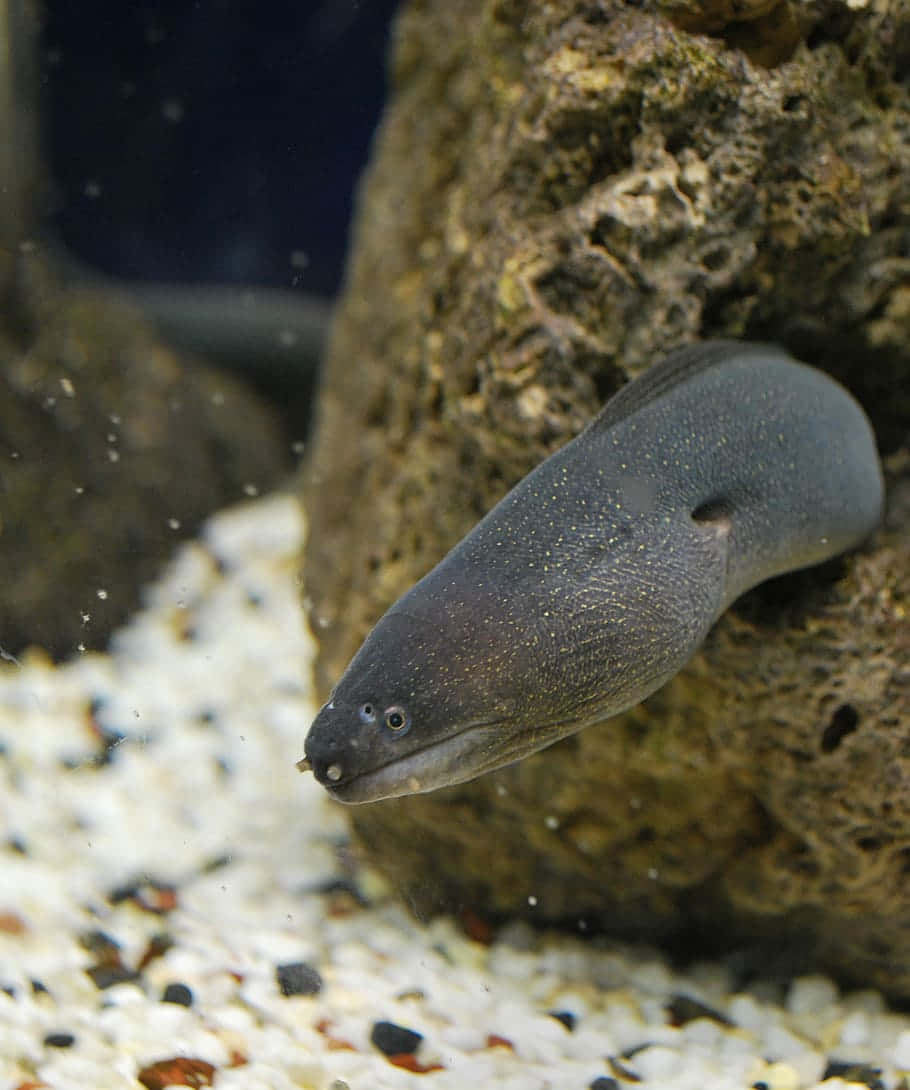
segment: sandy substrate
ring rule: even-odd
[[[59,669],[34,656],[0,671],[0,1090],[98,1090],[176,1085],[263,1090],[382,1090],[388,1088],[546,1090],[717,1090],[870,1087],[905,1088],[910,1061],[910,1022],[871,991],[844,994],[818,975],[738,992],[726,967],[707,964],[677,974],[655,953],[509,929],[489,946],[470,941],[447,920],[417,925],[373,875],[355,866],[344,850],[344,813],[294,767],[313,708],[307,682],[311,645],[299,614],[296,569],[303,524],[293,500],[277,496],[222,514],[212,521],[200,542],[183,548],[135,621],[116,637],[110,655],[87,654]]]

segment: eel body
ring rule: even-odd
[[[716,341],[681,348],[619,391],[586,429],[517,484],[440,563],[389,609],[368,636],[311,726],[301,763],[339,801],[360,803],[457,784],[524,757],[591,723],[607,719],[646,698],[686,664],[720,614],[745,590],[777,574],[818,563],[862,542],[877,527],[883,504],[882,476],[872,429],[860,406],[838,382],[770,345]]]

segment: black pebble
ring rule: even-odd
[[[548,1012],[548,1015],[563,1024],[570,1032],[574,1030],[577,1022],[577,1016],[572,1012],[564,1010],[554,1010]]]
[[[616,1079],[606,1076],[599,1076],[592,1081],[589,1085],[588,1090],[620,1090],[620,1085]]]
[[[317,970],[305,962],[295,962],[276,966],[276,979],[281,992],[285,997],[298,995],[311,996],[318,994],[321,990],[323,982],[321,976]]]
[[[828,1064],[822,1076],[822,1081],[832,1078],[841,1078],[846,1081],[865,1084],[872,1090],[885,1090],[880,1068],[861,1062],[832,1060]]]
[[[103,990],[118,984],[138,981],[141,974],[122,965],[110,965],[102,964],[85,969],[87,974],[99,990]]]
[[[119,955],[120,945],[115,939],[102,930],[92,930],[79,936],[80,945],[88,951],[109,961],[116,959]]]
[[[47,1046],[59,1048],[67,1048],[72,1046],[75,1042],[75,1036],[67,1032],[58,1032],[56,1033],[51,1033],[45,1036],[43,1043]]]
[[[313,887],[314,892],[327,895],[338,894],[347,894],[359,907],[369,907],[370,901],[350,878],[329,878]]]
[[[384,1054],[388,1056],[414,1053],[423,1039],[422,1035],[418,1032],[387,1021],[378,1021],[373,1026],[370,1037],[371,1043]]]
[[[113,888],[108,892],[107,897],[110,904],[116,905],[137,896],[140,890],[140,881],[134,880],[124,884]],[[100,932],[95,932],[93,936],[101,936],[113,945],[119,949],[119,944],[105,936]],[[83,945],[87,945],[86,939],[83,939]]]
[[[684,994],[677,994],[672,997],[666,1008],[671,1026],[682,1026],[700,1018],[706,1018],[720,1025],[729,1027],[734,1024],[726,1016],[697,999]]]
[[[171,983],[166,986],[162,995],[162,1002],[171,1003],[188,1007],[192,1006],[193,1000],[193,993],[189,987],[181,983]]]

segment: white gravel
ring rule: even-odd
[[[904,1071],[910,1068],[910,1022],[871,991],[845,994],[821,975],[738,993],[722,964],[676,973],[654,952],[508,928],[490,947],[469,940],[447,919],[423,927],[410,918],[376,876],[352,863],[344,848],[344,813],[294,767],[313,708],[307,677],[312,648],[298,605],[297,559],[303,528],[296,502],[280,495],[223,513],[211,521],[200,542],[182,548],[134,621],[115,638],[110,655],[87,654],[57,669],[36,653],[0,671],[0,1090],[98,1090],[176,1085],[263,1090],[383,1090],[387,1088],[542,1090],[716,1090],[875,1087],[906,1090]],[[372,1041],[383,1021],[418,1034],[384,1045],[404,1053],[390,1060]],[[675,1025],[667,1006],[679,994],[701,1000],[705,1014]],[[278,981],[280,965],[289,984],[311,994],[284,995]]]

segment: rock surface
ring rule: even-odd
[[[39,74],[37,70],[38,42],[41,22],[37,0],[0,0],[0,125],[4,134],[0,146],[0,250],[0,300],[6,301],[13,286],[18,248],[34,216],[35,208],[45,196],[38,160],[38,101]]]
[[[607,395],[673,346],[698,337],[733,336],[777,341],[850,385],[867,407],[889,461],[889,526],[859,555],[756,591],[723,618],[689,669],[646,705],[497,774],[446,792],[357,808],[353,821],[361,842],[416,908],[553,920],[621,933],[727,944],[770,934],[842,973],[910,994],[910,892],[907,888],[910,713],[910,468],[902,451],[910,435],[910,90],[901,76],[910,61],[910,14],[901,4],[679,5],[570,2],[533,6],[490,0],[452,5],[428,0],[406,6],[398,25],[392,97],[363,194],[353,256],[324,381],[307,493],[312,520],[306,570],[311,617],[322,644],[316,682],[325,694],[374,620],[525,472],[581,428]]]
[[[288,464],[275,415],[238,382],[198,363],[189,363],[158,342],[151,328],[136,311],[96,295],[60,290],[43,257],[20,256],[16,297],[0,316],[0,564],[6,576],[0,613],[0,647],[7,656],[37,644],[56,657],[103,646],[110,631],[138,606],[142,586],[151,580],[178,540],[190,533],[215,508],[275,485]]]

